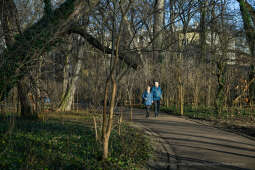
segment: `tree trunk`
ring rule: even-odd
[[[0,6],[1,20],[5,38],[6,44],[8,49],[12,48],[11,47],[15,42],[15,36],[21,33],[19,19],[17,9],[15,4],[13,0],[9,0],[7,1],[2,1],[0,2]],[[18,96],[20,101],[21,107],[21,116],[24,117],[37,117],[35,114],[35,109],[36,109],[35,105],[35,101],[33,98],[33,94],[28,92],[30,88],[28,83],[30,79],[24,78],[18,82]]]
[[[207,30],[207,26],[206,21],[208,4],[207,0],[206,1],[202,0],[202,1],[200,0],[200,35],[199,33],[200,39],[200,47],[201,49],[200,54],[200,58],[199,63],[204,63],[206,60],[206,44]]]
[[[129,98],[130,112],[130,120],[134,119],[133,118],[133,110],[132,97],[133,96],[132,93],[132,88],[128,94]]]
[[[183,62],[183,49],[185,48],[187,40],[186,33],[187,30],[185,25],[184,24],[183,31],[184,37],[182,41],[182,42],[179,47],[180,51],[181,51],[179,55],[177,68],[178,70],[178,75],[179,91],[179,98],[180,114],[183,115],[184,113],[184,86],[183,88],[184,84],[183,75],[182,76],[183,72],[183,68],[182,70]]]
[[[20,25],[19,21],[18,12],[15,4],[13,0],[10,0],[6,1],[2,0],[0,2],[0,13],[1,25],[3,29],[5,40],[7,47],[8,48],[9,48],[14,44],[15,40],[15,36],[21,33]]]
[[[36,107],[34,99],[32,93],[29,92],[30,89],[28,84],[26,80],[27,79],[22,79],[24,80],[19,81],[18,86],[18,95],[20,102],[21,112],[21,116],[25,118],[37,118],[37,114],[35,110]]]
[[[175,13],[174,9],[175,3],[176,0],[170,0],[170,30],[172,34],[175,32]],[[172,37],[174,37],[173,35]]]
[[[184,113],[184,90],[182,82],[179,84],[179,99],[180,113],[182,116]]]
[[[38,112],[38,113],[42,111],[42,101],[40,87],[40,82],[41,70],[42,66],[43,56],[40,56],[37,70],[36,71],[36,76],[35,80],[36,86],[36,100],[35,98],[36,105],[36,112]]]
[[[71,81],[70,82],[71,78],[71,73],[70,66],[71,68],[70,54],[66,56],[65,67],[64,65],[63,76],[63,86],[62,93],[62,97],[63,99],[65,95],[68,88],[69,88],[68,86],[70,85]]]
[[[23,31],[22,34],[19,34],[8,50],[4,50],[3,57],[6,57],[5,64],[0,67],[0,100],[2,100],[15,85],[17,85],[18,81],[24,77],[30,71],[29,69],[31,65],[34,65],[40,55],[49,50],[52,45],[56,45],[59,41],[58,37],[63,36],[63,34],[67,34],[69,29],[76,18],[78,19],[81,12],[86,15],[97,4],[98,0],[89,1],[91,5],[87,5],[88,1],[81,0],[65,0],[59,7],[53,11],[50,19],[45,15],[34,24]],[[5,10],[9,8],[0,7],[0,8]],[[10,2],[9,0],[7,1],[0,1],[1,2]],[[5,12],[1,11],[1,14],[5,14]],[[8,70],[8,72],[5,71]]]
[[[195,82],[194,86],[193,99],[193,108],[196,109],[197,109],[198,105],[199,94],[199,90],[198,83]]]
[[[208,82],[208,86],[207,97],[207,107],[210,107],[211,105],[211,91],[212,87],[211,83],[211,79],[209,78]]]
[[[60,104],[57,110],[60,111],[69,111],[72,109],[71,107],[74,100],[74,96],[77,86],[76,87],[77,82],[79,79],[79,75],[82,65],[82,59],[84,52],[84,47],[80,47],[78,55],[78,60],[75,67],[73,77],[68,82],[69,76],[66,77],[66,80],[64,80],[63,87],[65,91],[63,91],[63,96],[61,100]],[[65,72],[68,72],[67,68],[70,67],[69,63],[67,63],[67,67],[65,70],[64,75],[65,75],[69,74]],[[69,56],[67,58],[69,61]]]
[[[68,53],[65,60],[65,63],[63,71],[63,82],[61,102],[60,103],[62,103],[64,101],[69,89],[72,81],[71,80],[71,72],[72,72],[70,68],[71,68],[71,48],[72,50],[71,38],[70,38],[66,41],[69,43],[68,46],[67,51],[68,49]],[[68,109],[71,110],[71,106],[64,106],[65,104],[61,107],[63,107],[62,110],[60,108],[61,104],[60,104],[59,108],[60,110],[58,111],[66,111],[64,110],[68,108],[64,108],[66,107],[70,107]],[[69,99],[66,99],[66,103],[67,101]],[[81,48],[83,48],[82,46]]]
[[[246,36],[250,51],[251,51],[251,54],[254,58],[255,54],[255,20],[255,10],[247,1],[243,0],[236,0],[238,1],[240,5],[240,9],[243,21],[244,28],[245,30]]]
[[[109,142],[109,138],[111,133],[113,120],[113,117],[115,102],[116,93],[117,89],[117,85],[116,80],[118,73],[116,70],[119,56],[120,39],[122,31],[123,24],[124,18],[126,15],[131,4],[131,1],[129,1],[128,8],[127,6],[124,13],[123,8],[121,8],[122,13],[122,17],[121,22],[118,29],[119,31],[117,35],[116,32],[116,26],[117,26],[116,22],[115,17],[113,17],[112,32],[112,46],[111,57],[113,58],[113,62],[111,63],[109,76],[107,76],[105,87],[104,105],[103,112],[103,124],[102,129],[103,147],[104,151],[103,154],[103,158],[105,161],[108,157],[108,152],[109,152],[108,148]],[[110,104],[108,122],[107,119],[107,103],[108,95],[109,91],[110,81],[112,82],[112,88],[111,99]],[[116,1],[114,1],[113,4],[114,9],[113,16],[115,15],[116,9]]]
[[[103,138],[103,150],[104,148],[103,155],[103,159],[107,159],[108,157],[109,148],[108,150],[109,144],[109,137],[106,135],[104,135]]]
[[[112,90],[110,106],[109,111],[109,116],[108,121],[107,128],[105,132],[103,137],[103,141],[104,151],[103,158],[106,159],[108,158],[108,154],[109,150],[108,152],[109,144],[109,139],[111,132],[112,127],[113,117],[115,102],[115,98],[117,89],[117,85],[115,80],[112,75],[111,82],[112,80]]]
[[[163,38],[162,37],[162,30],[164,21],[164,0],[155,0],[154,5],[154,13],[153,18],[154,16],[153,31],[153,59],[155,63],[160,62],[161,62],[163,58],[161,50],[161,46]]]
[[[223,108],[225,92],[224,88],[225,86],[225,63],[218,63],[217,66],[217,78],[218,86],[216,94],[216,100],[215,104],[216,108],[217,109],[219,114],[222,112]]]

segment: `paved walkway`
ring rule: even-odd
[[[164,114],[160,114],[158,118],[151,117],[146,120],[144,110],[135,109],[134,112],[132,125],[144,129],[149,134],[152,139],[155,151],[153,159],[148,164],[148,169],[162,169],[195,170],[255,170],[255,140],[229,132],[189,120],[183,118]]]

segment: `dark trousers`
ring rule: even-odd
[[[146,117],[149,117],[150,105],[146,105]]]
[[[158,100],[154,101],[155,117],[158,117],[158,114],[160,110],[160,100]]]

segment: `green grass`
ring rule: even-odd
[[[190,106],[185,106],[184,108],[184,112],[183,116],[185,116],[191,118],[200,119],[209,120],[217,117],[217,112],[213,109],[211,108],[199,107],[196,109],[194,109]],[[167,107],[163,106],[162,108],[161,106],[161,111],[163,111],[163,112],[175,115],[180,115],[179,111],[177,110],[175,106]]]
[[[91,125],[92,120],[90,115],[82,113],[77,114],[69,113],[54,113],[47,116],[48,121],[36,120],[24,120],[13,117],[0,117],[0,169],[73,169],[136,169],[143,165],[149,158],[151,154],[151,147],[147,138],[140,132],[125,125],[121,126],[121,135],[118,136],[117,129],[113,129],[110,140],[109,149],[110,155],[107,161],[102,161],[102,143],[96,141],[94,131]]]
[[[224,120],[237,121],[250,122],[254,122],[255,120],[255,109],[253,108],[247,108],[233,107],[225,108],[220,115],[214,107],[208,107],[200,106],[196,108],[194,108],[190,105],[185,105],[184,108],[184,112],[183,116],[193,119],[208,120]],[[181,116],[179,110],[177,110],[175,105],[171,105],[170,107],[162,106],[160,108],[161,111],[172,115]],[[139,105],[141,106],[137,106],[137,108],[145,109],[144,105]],[[153,106],[152,109],[154,109]]]
[[[224,109],[222,113],[219,114],[214,108],[203,107],[201,106],[196,108],[196,109],[191,106],[185,106],[184,109],[184,116],[195,119],[210,120],[220,119],[223,120],[228,120],[253,121],[255,115],[254,110],[253,110],[250,108],[240,108],[234,107],[226,109]],[[179,111],[177,110],[175,106],[168,107],[162,106],[161,109],[163,112],[175,115],[180,115]]]

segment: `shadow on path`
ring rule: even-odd
[[[161,113],[159,118],[150,117],[148,120],[145,117],[144,111],[138,109],[134,111],[134,116],[133,123],[148,131],[150,131],[152,136],[158,144],[155,144],[155,160],[148,165],[148,169],[175,169],[214,170],[255,170],[255,141],[230,132],[224,131],[207,125],[205,126],[185,119],[180,117],[171,116]],[[172,160],[170,165],[166,162],[171,159]],[[171,166],[171,164],[176,164],[176,166]],[[163,144],[163,148],[159,146]]]

